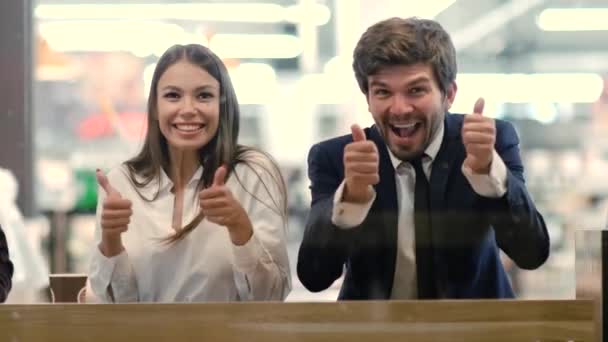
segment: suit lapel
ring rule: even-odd
[[[375,202],[372,209],[375,214],[380,216],[381,227],[383,235],[380,254],[383,254],[380,260],[385,261],[385,270],[382,274],[383,282],[388,299],[391,293],[394,276],[397,248],[398,228],[398,206],[395,176],[395,171],[389,156],[386,145],[376,126],[366,129],[366,135],[376,144],[379,155],[379,171],[380,181],[375,187],[377,195]]]

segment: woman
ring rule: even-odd
[[[285,241],[286,201],[285,187],[279,169],[269,156],[252,148],[237,144],[239,125],[239,105],[225,66],[213,52],[200,45],[176,45],[166,51],[157,64],[153,77],[148,100],[148,126],[144,145],[139,155],[105,175],[98,171],[98,180],[101,186],[97,212],[97,242],[89,274],[91,286],[96,296],[105,302],[190,302],[246,300],[284,300],[291,288],[290,272]]]

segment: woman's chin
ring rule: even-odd
[[[205,146],[207,142],[195,141],[180,141],[178,142],[170,143],[171,148],[175,150],[186,152],[190,152],[197,151],[204,147]]]

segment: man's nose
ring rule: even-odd
[[[396,94],[398,95],[393,96],[392,101],[390,108],[390,113],[393,114],[397,114],[395,115],[409,113],[413,111],[413,107],[409,100],[404,96],[400,94]]]

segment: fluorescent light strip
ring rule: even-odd
[[[272,34],[216,34],[211,38],[209,48],[222,58],[294,58],[301,54],[303,48],[301,40],[297,37],[292,35]]]
[[[329,20],[331,16],[331,12],[327,6],[319,4],[302,4],[290,6],[285,8],[284,15],[284,20],[294,23],[305,23],[314,25],[319,26],[325,25]]]
[[[42,38],[46,40],[51,48],[57,51],[66,52],[125,51],[130,52],[137,56],[160,55],[169,47],[175,44],[195,43],[206,44],[204,37],[195,36],[187,33],[183,28],[175,24],[139,21],[124,21],[111,23],[104,21],[64,21],[60,22],[39,23],[39,31]]]
[[[432,1],[414,1],[404,2],[400,7],[402,6],[401,13],[407,13],[407,16],[414,16],[422,18],[432,19],[452,5],[457,0],[434,0]]]
[[[217,34],[212,37],[209,44],[203,36],[187,33],[180,25],[158,22],[134,21],[124,21],[114,22],[90,21],[58,21],[39,23],[39,29],[41,37],[46,40],[52,49],[63,52],[127,51],[141,57],[152,55],[160,56],[167,48],[174,44],[198,43],[204,45],[209,45],[212,50],[222,58],[294,58],[301,54],[303,48],[300,38],[292,35],[270,34]]]
[[[471,110],[474,103],[478,97],[483,96],[488,101],[499,103],[528,103],[542,101],[560,103],[591,103],[597,100],[603,90],[604,82],[600,75],[593,73],[545,73],[523,74],[485,73],[460,73],[457,77],[458,91],[455,104],[460,109]],[[347,77],[352,77],[352,58],[348,56],[336,56],[328,61],[324,68],[325,75],[336,78],[342,76],[347,83]],[[315,84],[309,88],[319,88]]]
[[[488,103],[534,103],[541,102],[564,103],[591,103],[597,100],[603,88],[603,81],[600,75],[589,73],[554,73],[532,74],[464,74],[457,75],[458,92],[454,105],[455,111],[471,111],[474,103],[478,97],[484,97]]]
[[[537,19],[537,24],[542,30],[549,31],[585,31],[608,30],[608,8],[550,8],[541,12]]]
[[[322,25],[328,22],[330,17],[330,11],[326,6],[318,4],[284,7],[276,4],[266,3],[205,3],[201,4],[187,3],[175,4],[40,4],[34,9],[34,14],[37,19],[52,20],[74,19],[79,20],[87,19],[134,20],[160,20],[164,19],[206,21],[269,23],[276,23],[284,21],[311,23],[315,25]]]
[[[273,67],[264,63],[243,63],[234,68],[228,70],[240,104],[266,104],[270,103],[276,99],[278,89],[278,85],[276,73]]]
[[[35,16],[40,19],[122,19],[143,20],[166,19],[191,20],[236,21],[247,22],[278,22],[282,20],[282,7],[274,4],[173,4],[169,5],[157,4],[77,4],[73,5],[38,5],[35,10]]]
[[[318,74],[308,74],[302,76],[297,82],[297,93],[299,98],[303,101],[310,104],[346,104],[353,101],[353,92],[356,90],[355,94],[361,94],[353,87],[356,87],[351,78],[344,75]]]

